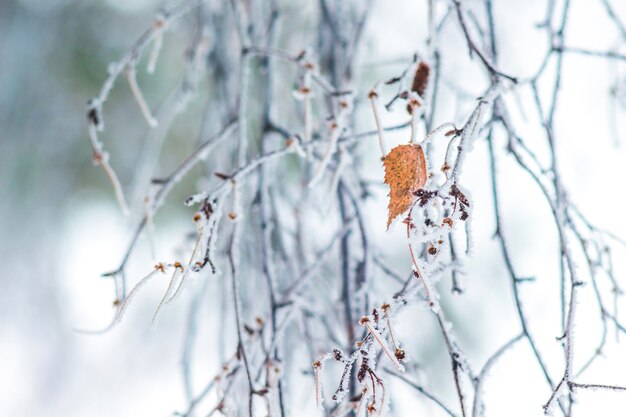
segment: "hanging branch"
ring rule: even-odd
[[[439,2],[427,0],[428,39],[401,60],[361,65],[373,2],[321,0],[302,9],[318,8],[313,24],[302,25],[299,7],[286,8],[278,1],[233,0],[223,5],[194,0],[158,14],[151,26],[112,67],[98,95],[89,102],[87,117],[89,138],[95,161],[109,178],[121,208],[128,210],[123,188],[97,135],[103,129],[102,110],[118,77],[125,76],[145,122],[158,129],[150,130],[135,180],[140,195],[149,197],[118,268],[104,275],[115,277],[117,311],[106,332],[119,323],[133,298],[149,280],[168,271],[169,286],[156,305],[155,319],[166,304],[177,302],[192,278],[208,273],[221,288],[221,296],[210,291],[206,279],[194,297],[187,319],[182,364],[185,404],[177,415],[191,417],[202,408],[212,414],[287,417],[308,411],[297,390],[307,384],[307,397],[321,409],[334,401],[326,416],[385,416],[394,400],[392,379],[402,381],[445,414],[454,417],[482,417],[487,406],[487,375],[523,343],[530,348],[523,357],[541,373],[545,391],[544,412],[571,417],[576,390],[626,391],[621,385],[581,382],[611,341],[610,332],[626,334],[618,309],[621,286],[613,262],[613,247],[626,248],[626,242],[610,230],[601,229],[584,215],[567,192],[558,157],[565,142],[558,127],[563,111],[559,105],[569,54],[618,61],[626,59],[618,50],[585,49],[566,42],[570,24],[570,0],[547,0],[545,21],[536,30],[544,31],[549,44],[532,75],[524,78],[500,69],[497,20],[492,0],[471,4],[455,0]],[[472,220],[485,212],[485,202],[472,199],[472,184],[462,172],[485,142],[497,248],[493,262],[502,262],[511,293],[494,295],[507,300],[516,317],[515,336],[491,353],[478,373],[471,366],[472,356],[455,334],[471,334],[463,318],[450,313],[452,304],[471,293],[472,283],[464,264],[472,252]],[[499,167],[509,164],[529,178],[544,200],[558,248],[559,275],[552,277],[560,288],[553,296],[560,307],[560,334],[555,335],[563,350],[561,375],[545,360],[542,343],[521,289],[535,279],[520,275],[521,261],[510,243],[517,237],[505,228],[511,220],[503,202],[513,186]],[[126,294],[126,270],[146,226],[151,229],[168,196],[200,164],[205,168],[185,206],[194,206],[195,229],[186,235],[184,261],[161,262]],[[146,72],[154,73],[165,38],[175,19],[196,12],[181,79],[154,115],[136,79],[136,65],[151,44]],[[414,306],[423,309],[448,363],[436,372],[445,372],[456,403],[448,407],[445,396],[419,378],[421,356],[411,363],[406,332],[395,326],[399,317],[415,315]],[[152,179],[168,130],[197,90],[205,101],[198,145],[168,176]],[[224,366],[196,392],[193,383],[198,375],[194,345],[201,331],[217,334]],[[593,309],[601,329],[595,351],[577,362],[577,304],[584,302],[583,291],[593,291]],[[478,84],[465,86],[455,78],[451,56],[464,56],[481,74]],[[385,228],[385,216],[390,239],[402,244],[404,258],[390,258],[376,232]],[[626,41],[626,31],[610,0],[601,0],[608,19]],[[202,304],[220,298],[219,317],[204,325]],[[540,128],[538,137],[524,138],[516,117]],[[379,189],[390,192],[387,217],[371,201],[380,197]],[[363,165],[367,155],[380,153],[384,172]],[[450,45],[444,30],[461,35],[463,55]],[[510,97],[531,95],[532,116]],[[388,149],[393,132],[400,133],[401,144]],[[445,110],[451,99],[458,104],[457,115]],[[390,112],[399,117],[397,125],[385,125]],[[332,361],[341,368],[338,374],[326,373]],[[457,295],[449,300],[440,296],[451,289]],[[425,338],[413,341],[421,346],[433,342]],[[492,294],[483,294],[480,303],[490,302]],[[326,393],[324,382],[332,382],[331,391]],[[218,125],[218,134],[204,139]]]

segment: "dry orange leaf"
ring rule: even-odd
[[[414,198],[412,193],[425,186],[427,179],[427,172],[425,156],[422,147],[416,144],[408,144],[404,145],[399,145],[392,149],[385,157],[383,161],[385,169],[385,175],[384,182],[390,186],[387,229],[394,218],[408,210],[412,203]]]

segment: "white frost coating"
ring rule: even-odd
[[[573,373],[574,348],[575,336],[575,319],[579,301],[578,300],[578,289],[574,289],[572,293],[572,298],[570,302],[570,307],[568,315],[567,332],[566,340],[567,344],[566,348],[567,350],[567,364],[570,373]]]
[[[351,164],[351,158],[344,145],[340,144],[338,146],[339,162],[332,179],[330,189],[328,195],[334,195],[338,188],[339,181],[343,172],[345,167]],[[326,215],[330,214],[330,209],[333,203],[332,199],[328,199],[328,200],[325,206],[322,210]]]
[[[479,104],[472,113],[463,127],[460,137],[458,145],[461,148],[457,155],[450,177],[442,189],[448,188],[450,184],[455,183],[457,178],[461,173],[462,164],[466,156],[472,148],[474,140],[478,135],[481,121],[494,100],[501,94],[501,89],[500,84],[496,83],[491,86],[480,100]]]
[[[566,393],[565,386],[566,385],[562,380],[548,402],[544,407],[544,411],[546,415],[550,416],[554,416],[554,407]]]
[[[195,275],[195,271],[193,267],[194,260],[198,251],[203,236],[201,232],[201,228],[198,229],[198,236],[193,250],[186,268],[184,270],[178,286],[174,294],[165,301],[165,305],[170,303],[180,296],[186,287],[190,276]]]
[[[429,278],[431,269],[428,264],[424,262],[421,258],[416,258],[416,262],[421,271],[417,271],[420,275],[420,279],[425,289],[427,296],[429,304],[430,309],[436,314],[440,313],[439,297],[438,292],[434,288],[430,282]]]
[[[473,217],[471,214],[465,221],[466,246],[465,251],[465,255],[468,257],[472,257],[474,254],[475,242],[474,244],[473,230],[472,226],[473,222]],[[457,250],[457,257],[459,253]]]
[[[167,303],[167,300],[171,298],[175,290],[178,286],[182,279],[182,276],[180,279],[181,274],[179,274],[179,269],[182,267],[175,267],[174,271],[171,278],[167,288],[154,313],[151,322],[151,326],[154,328],[156,325],[159,314],[161,309],[163,305]]]
[[[381,403],[379,407],[378,416],[380,417],[384,417],[388,415],[390,411],[391,399],[389,394],[384,389],[383,394],[381,399]]]
[[[238,404],[235,398],[244,398],[248,395],[243,392],[239,393],[234,393],[230,395],[221,396],[221,400],[223,405],[220,411],[223,415],[229,417],[233,417],[238,415]]]
[[[206,246],[207,244],[206,252],[208,256],[208,261],[213,262],[216,247],[216,243],[218,239],[218,234],[219,224],[223,214],[221,204],[219,200],[215,200],[212,202],[213,208],[213,212],[211,216],[207,221],[207,226],[206,228],[208,236]],[[220,271],[217,265],[213,263],[212,267],[215,268],[215,274],[219,276]],[[204,228],[202,232],[204,236],[205,235]]]
[[[402,360],[403,363],[408,363],[412,361],[411,357],[407,351],[406,350],[402,350],[404,351],[404,356]],[[400,342],[396,341],[396,344],[398,349],[402,349],[402,346]]]
[[[369,352],[368,357],[369,361],[368,363],[369,367],[373,370],[375,370],[377,365],[376,358],[375,350],[370,348],[371,352]]]
[[[366,407],[364,406],[369,398],[369,396],[367,392],[367,385],[362,391],[361,395],[361,399],[359,401],[354,413],[355,417],[361,417],[361,410],[365,409]]]
[[[124,215],[129,215],[129,209],[125,199],[121,184],[115,172],[109,163],[109,153],[103,150],[102,143],[99,139],[97,131],[103,131],[103,125],[102,118],[98,116],[96,121],[90,120],[88,124],[88,134],[94,155],[94,163],[102,168],[113,186],[116,198]],[[99,115],[101,110],[99,100],[93,99],[90,102],[89,107],[92,111]]]
[[[320,180],[324,174],[329,163],[331,159],[335,153],[337,146],[337,141],[341,132],[341,130],[338,124],[334,124],[331,130],[328,141],[328,146],[320,163],[315,174],[309,183],[308,187],[313,188]]]
[[[336,409],[331,415],[331,417],[344,417],[348,415],[352,410],[352,406],[353,405],[348,402],[336,408]]]
[[[149,126],[153,128],[158,126],[158,121],[153,115],[143,95],[136,79],[136,72],[134,67],[129,67],[126,71],[126,76],[132,93],[145,119]]]
[[[428,228],[424,228],[422,234],[412,236],[411,240],[414,244],[418,245],[424,243],[439,239],[442,235],[442,229]]]
[[[149,74],[153,74],[156,68],[156,64],[162,48],[163,42],[163,36],[161,32],[155,39],[152,51],[150,55],[148,63],[145,71]]]
[[[183,273],[180,281],[175,292],[170,298],[165,301],[165,305],[169,304],[175,300],[180,297],[180,296],[188,286],[190,281],[198,274],[192,268],[190,263]]]
[[[370,92],[368,96],[369,97],[376,126],[378,135],[379,145],[381,153],[381,157],[383,158],[387,155],[387,151],[384,136],[384,132],[380,118],[379,114],[380,112],[380,104],[378,98],[380,93],[379,88],[380,81],[379,83],[378,81]]]
[[[189,197],[185,200],[185,205],[187,206],[191,206],[199,203],[206,199],[210,194],[210,192],[206,191],[202,191],[200,192],[195,194]],[[218,191],[222,188],[220,187],[214,191]],[[218,193],[214,192],[213,194],[214,196]],[[219,194],[223,194],[225,192],[223,192]]]
[[[103,329],[99,330],[89,330],[73,329],[79,333],[92,334],[101,334],[105,333],[109,331],[122,321],[123,318],[128,307],[132,302],[143,286],[144,287],[161,269],[156,269],[153,271],[138,282],[135,286],[129,293],[126,298],[123,302],[112,321],[108,326]]]
[[[145,196],[143,208],[144,210],[144,216],[146,220],[146,235],[149,245],[150,251],[150,255],[153,261],[157,261],[157,255],[156,236],[155,227],[153,219],[153,211],[150,202],[154,199],[154,194],[155,193],[151,192],[152,196]]]
[[[433,138],[436,137],[439,133],[451,131],[452,130],[456,130],[456,126],[451,122],[447,122],[431,130],[426,136],[420,143],[421,146],[424,146],[432,141]]]
[[[146,70],[148,74],[153,74],[155,70],[158,59],[162,48],[163,42],[164,33],[167,28],[168,21],[163,13],[158,13],[153,24],[155,35],[153,48],[150,54]]]
[[[317,406],[319,410],[323,410],[323,404],[324,400],[323,393],[323,387],[321,375],[322,369],[323,371],[324,363],[332,357],[332,353],[326,353],[315,362],[314,363],[315,384],[316,396],[316,400]]]
[[[425,212],[428,217],[436,223],[439,224],[442,218],[441,214],[442,215],[440,207],[437,207],[436,203],[438,199],[433,199],[432,202],[428,202],[430,203],[425,206]],[[437,232],[439,232],[439,228],[435,228],[431,226],[428,228],[433,229]]]
[[[299,139],[295,138],[291,144],[282,149],[264,154],[252,160],[246,165],[236,170],[230,177],[230,181],[224,181],[218,186],[211,191],[203,191],[188,197],[185,201],[186,206],[197,204],[210,197],[209,200],[213,200],[220,199],[229,194],[233,187],[231,186],[232,182],[241,178],[255,171],[256,168],[270,160],[293,153],[297,153],[302,150],[301,146],[297,143]]]
[[[405,72],[401,78],[399,84],[399,91],[410,91],[412,86],[414,75],[416,72],[419,64],[419,60],[416,60],[410,64],[405,71]]]
[[[123,68],[124,65],[121,64],[117,62],[110,62],[107,66],[107,73],[110,75],[112,75],[118,72],[121,72]]]
[[[411,138],[410,143],[414,144],[417,143],[418,128],[418,124],[420,119],[423,112],[422,100],[420,96],[415,92],[410,92],[408,97],[409,101],[409,106],[411,110]]]
[[[400,372],[404,372],[405,368],[398,360],[395,355],[392,351],[386,340],[371,323],[365,323],[366,326],[372,335],[376,340],[384,352],[394,365]]]
[[[458,362],[462,365],[462,367],[469,370],[473,368],[471,364],[465,355],[462,355],[457,342],[456,336],[453,330],[453,324],[442,317],[441,318],[443,321],[443,329],[448,338],[450,344],[453,352],[457,354],[457,358]]]
[[[327,167],[336,151],[338,139],[344,128],[345,123],[344,118],[346,112],[345,109],[341,109],[336,120],[331,121],[329,137],[327,147],[318,167],[315,173],[309,183],[307,188],[313,188],[319,181],[322,177]]]
[[[339,387],[338,387],[333,396],[333,399],[337,404],[342,402],[343,400],[349,392],[350,389],[349,386],[354,360],[349,362],[345,363],[344,371],[343,372]]]

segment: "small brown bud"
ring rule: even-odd
[[[433,246],[432,245],[428,247],[428,253],[431,255],[435,255],[437,253],[437,249]]]
[[[401,362],[406,358],[406,354],[404,350],[402,349],[397,348],[394,353],[395,357]]]
[[[370,322],[370,319],[366,316],[364,316],[360,318],[359,323],[362,327],[363,326]]]
[[[214,175],[219,178],[223,180],[228,180],[230,177],[226,174],[219,172],[214,172]]]
[[[202,219],[202,216],[200,212],[196,212],[193,217],[193,221],[197,223],[198,222]]]
[[[104,159],[104,155],[100,152],[94,152],[92,158],[92,160],[95,165],[99,165]]]
[[[164,27],[165,25],[165,21],[164,17],[160,16],[154,20],[154,21],[153,25],[155,29],[160,29]]]
[[[231,211],[231,212],[228,213],[228,217],[232,220],[235,220],[237,218],[237,214],[236,213]]]

